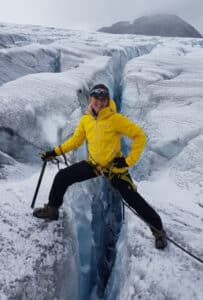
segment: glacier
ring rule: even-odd
[[[148,228],[127,209],[123,220],[120,195],[110,188],[109,183],[102,177],[71,186],[66,194],[59,221],[50,223],[34,219],[30,206],[41,168],[39,153],[42,149],[52,148],[71,135],[79,119],[88,105],[88,90],[93,84],[101,82],[109,86],[111,93],[117,104],[117,109],[144,128],[149,142],[139,162],[130,171],[140,192],[146,199],[161,215],[168,235],[203,259],[203,220],[202,216],[203,170],[203,106],[202,102],[203,90],[203,44],[202,39],[152,37],[131,35],[118,35],[26,25],[1,24],[0,29],[0,185],[1,199],[0,203],[1,245],[0,299],[25,299],[88,300],[105,299],[109,300],[152,299],[202,299],[203,291],[202,265],[186,255],[170,244],[166,251],[160,252],[154,249],[153,239]],[[43,205],[47,200],[50,185],[57,170],[56,166],[49,164],[45,173],[37,200],[37,206]],[[77,150],[67,155],[69,161],[73,163],[86,157],[86,147],[84,145]],[[123,149],[125,153],[129,150],[130,140],[123,138]]]

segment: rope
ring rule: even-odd
[[[124,214],[125,216],[125,213],[124,206],[128,207],[133,213],[147,225],[151,228],[158,233],[159,233],[160,236],[165,238],[173,244],[178,248],[182,250],[183,252],[187,254],[191,257],[195,259],[197,261],[203,264],[203,260],[198,257],[180,245],[172,239],[167,236],[167,235],[162,233],[155,227],[142,218],[133,208],[129,206],[127,202],[124,199],[122,200],[123,204],[123,223],[125,219]],[[71,164],[67,160],[64,159],[65,162],[59,161],[60,160],[56,158],[50,161],[53,162],[51,163],[57,164],[59,170],[59,165],[60,163],[64,163],[66,166]]]
[[[58,169],[59,171],[60,169],[60,163],[64,163],[62,164],[66,165],[66,167],[71,165],[71,164],[67,159],[65,155],[64,156],[64,161],[61,160],[57,158],[56,157],[50,160],[47,161],[49,161],[53,164],[57,165]]]
[[[122,200],[125,206],[129,208],[133,213],[147,225],[160,234],[160,236],[164,237],[165,238],[172,243],[178,248],[180,249],[191,257],[198,261],[199,262],[203,264],[203,260],[198,257],[197,256],[193,254],[189,251],[184,248],[172,239],[167,236],[166,234],[162,234],[159,230],[150,224],[146,221],[139,215],[137,213],[133,208],[129,206],[127,202],[124,201],[126,200]]]
[[[68,166],[69,165],[65,154],[62,149],[61,145],[59,145],[59,148],[64,159],[65,165]]]
[[[122,203],[122,215],[123,225],[125,222],[125,206],[123,201]]]

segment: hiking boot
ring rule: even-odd
[[[40,208],[36,208],[33,212],[33,216],[37,217],[38,218],[46,219],[51,220],[58,220],[59,216],[59,212],[58,208],[52,207],[51,207],[47,204],[45,204],[44,207]]]
[[[163,250],[167,245],[166,232],[163,230],[159,231],[152,231],[155,238],[155,246],[158,250],[159,249]]]

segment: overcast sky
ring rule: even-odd
[[[98,0],[17,0],[0,0],[0,22],[6,22],[22,24],[35,24],[68,28],[95,30],[103,26],[107,26],[119,21],[132,21],[136,18],[144,15],[148,15],[154,13],[163,13],[176,14],[192,25],[203,34],[203,19],[202,15],[203,9],[203,0]]]

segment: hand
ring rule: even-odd
[[[124,157],[117,157],[115,158],[114,158],[113,162],[113,166],[119,168],[129,167],[126,162],[126,161]]]
[[[57,155],[55,151],[53,150],[51,151],[46,151],[48,152],[44,151],[43,151],[40,153],[42,161],[43,160],[48,160],[46,161],[54,159]]]

